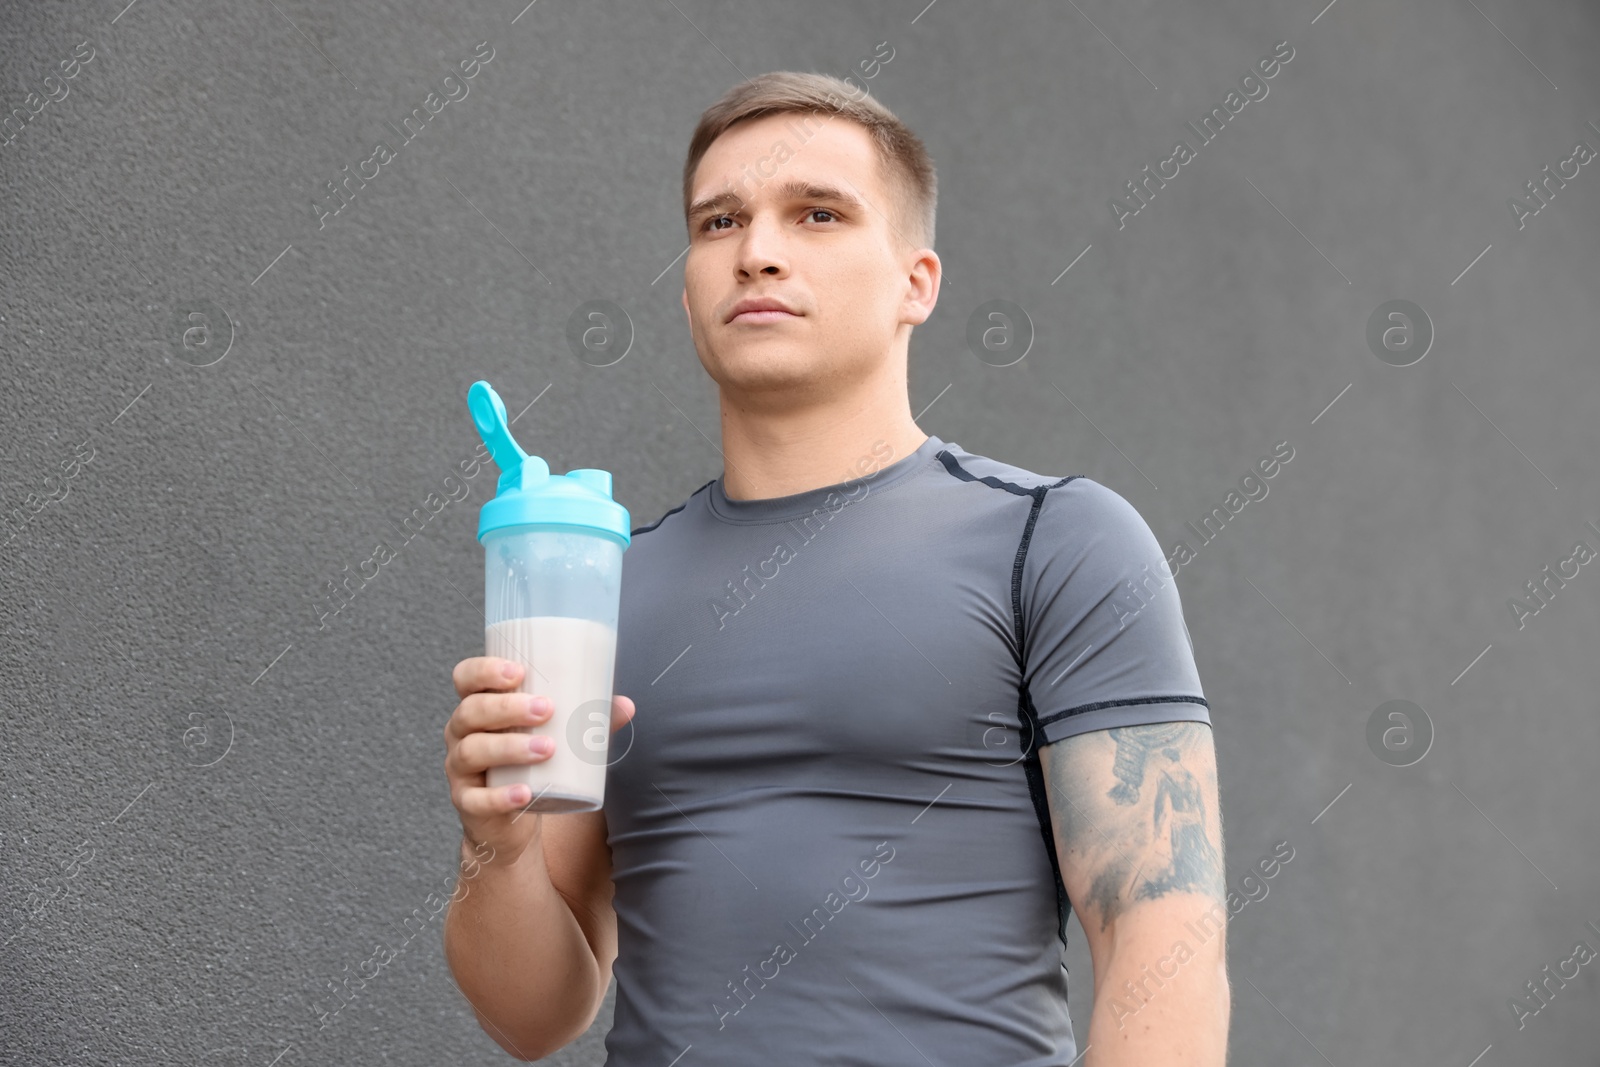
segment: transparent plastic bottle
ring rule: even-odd
[[[604,803],[623,553],[630,543],[628,510],[612,499],[612,474],[590,467],[551,477],[546,461],[523,451],[510,434],[504,402],[486,381],[477,381],[468,390],[468,403],[475,425],[501,472],[495,497],[481,507],[477,538],[485,550],[485,654],[521,662],[526,669],[519,691],[551,698],[555,709],[545,723],[521,732],[547,734],[556,744],[547,760],[488,769],[486,784],[492,788],[524,782],[532,789],[527,811],[556,813],[600,810]]]

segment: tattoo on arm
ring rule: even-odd
[[[1174,722],[1095,731],[1061,741],[1050,756],[1050,790],[1057,803],[1057,845],[1078,888],[1080,920],[1085,910],[1097,914],[1102,931],[1130,905],[1180,892],[1200,893],[1224,901],[1223,846],[1210,727],[1202,723]]]

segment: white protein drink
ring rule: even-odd
[[[569,812],[599,810],[603,804],[608,754],[616,630],[597,621],[561,616],[538,616],[509,619],[485,627],[486,655],[523,663],[526,671],[517,691],[550,698],[555,710],[540,727],[517,728],[518,732],[548,735],[556,742],[553,754],[540,762],[488,768],[485,783],[492,788],[522,783],[531,786],[530,812]]]

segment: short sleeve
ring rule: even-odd
[[[1026,542],[1021,592],[1024,627],[1024,682],[1034,710],[1034,728],[1041,746],[1087,731],[1151,723],[1189,721],[1211,724],[1176,583],[1154,534],[1137,510],[1117,492],[1084,476],[1046,490]]]

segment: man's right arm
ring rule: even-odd
[[[540,1059],[575,1040],[593,1023],[609,985],[617,948],[610,848],[604,811],[545,814],[524,811],[532,791],[527,784],[487,787],[487,770],[499,766],[542,763],[554,749],[537,728],[549,721],[555,709],[550,697],[521,691],[526,668],[508,659],[475,655],[459,662],[451,674],[460,701],[445,725],[445,770],[462,828],[462,874],[444,920],[444,950],[454,978],[484,1028],[507,1052],[524,1060]],[[631,721],[636,708],[630,698],[613,693],[611,731]]]
[[[538,821],[525,849],[512,860],[497,855],[483,862],[464,837],[461,850],[466,868],[480,864],[473,878],[462,877],[467,889],[449,907],[443,927],[444,952],[457,984],[472,1005],[482,1027],[507,1052],[524,1060],[541,1059],[577,1039],[594,1023],[609,985],[616,938],[610,894],[609,861],[603,812],[521,816]]]

